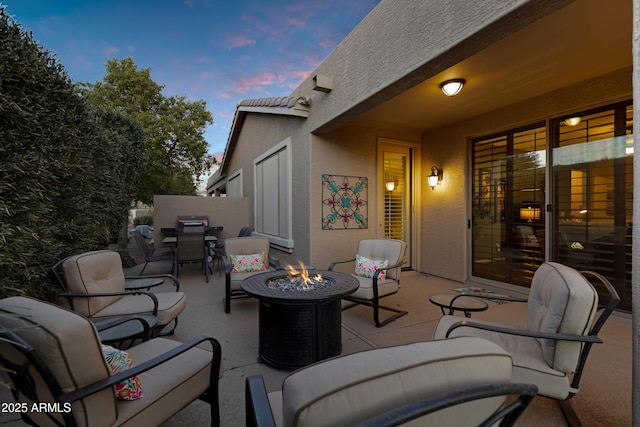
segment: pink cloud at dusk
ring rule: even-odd
[[[228,42],[227,47],[228,49],[232,49],[240,47],[244,47],[251,46],[255,45],[255,40],[251,39],[246,36],[241,34],[228,38],[227,41]]]

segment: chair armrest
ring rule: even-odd
[[[124,280],[134,280],[139,279],[156,278],[160,278],[169,280],[173,281],[173,282],[176,287],[176,291],[179,291],[180,284],[178,278],[170,274],[159,274],[157,275],[134,276],[126,276]],[[164,283],[160,283],[152,286],[145,286],[144,289],[148,289],[154,287],[162,285]]]
[[[407,263],[407,261],[402,261],[402,262],[392,265],[383,268],[379,268],[375,270],[373,276],[372,276],[374,284],[377,284],[378,277],[381,272],[399,267]]]
[[[495,295],[473,294],[460,293],[460,294],[451,299],[451,303],[449,307],[450,309],[453,304],[455,300],[461,297],[471,297],[481,299],[496,300],[508,302],[520,302],[527,303],[529,299],[525,298],[520,298],[508,296]]]
[[[143,327],[143,340],[146,341],[151,336],[149,323],[144,319],[134,315],[124,317],[105,320],[94,323],[95,326],[98,332],[100,332],[119,325],[131,321],[137,321],[141,323]]]
[[[538,332],[521,329],[517,329],[500,326],[477,323],[470,321],[464,320],[453,324],[452,324],[447,331],[445,337],[448,338],[451,332],[456,329],[462,327],[469,327],[494,332],[514,335],[556,340],[565,341],[576,341],[588,343],[602,343],[603,341],[598,337],[594,335],[585,335],[565,334]]]
[[[381,415],[362,424],[362,427],[378,427],[397,426],[431,413],[468,402],[496,396],[520,396],[507,405],[500,407],[485,420],[473,420],[478,425],[487,426],[496,425],[503,420],[499,425],[512,425],[538,393],[538,387],[532,384],[516,383],[496,383],[463,388],[429,397],[393,410]]]
[[[353,262],[357,259],[356,258],[352,258],[352,259],[341,261],[336,261],[331,263],[328,269],[330,272],[334,268],[336,264],[340,264],[344,263]]]
[[[269,402],[263,378],[261,375],[247,377],[245,383],[245,415],[247,427],[275,427],[275,422]]]
[[[131,291],[126,291],[110,293],[93,293],[89,294],[83,293],[61,293],[60,296],[66,298],[70,305],[73,310],[73,298],[89,298],[98,297],[121,296],[127,296],[136,295],[140,294],[145,295],[152,299],[154,306],[153,315],[157,315],[158,305],[158,301],[156,296],[152,292],[143,290],[129,290]]]
[[[223,255],[222,260],[224,264],[225,268],[225,272],[228,274],[230,274],[231,270],[231,263],[227,255],[225,255],[227,254]]]
[[[199,336],[190,340],[171,350],[153,358],[139,365],[134,366],[128,370],[113,374],[108,378],[96,382],[71,392],[60,395],[57,400],[60,402],[74,402],[89,396],[107,388],[111,387],[129,378],[136,376],[172,359],[203,342],[208,341],[212,346],[213,350],[212,355],[211,378],[217,379],[219,375],[221,360],[221,347],[219,343],[216,339],[209,337]]]

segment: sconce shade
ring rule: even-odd
[[[466,83],[464,79],[451,79],[453,80],[448,80],[440,84],[440,87],[444,94],[450,97],[452,97],[456,95],[460,92],[464,85]]]
[[[393,181],[389,181],[385,183],[385,185],[386,189],[390,192],[394,190],[395,188],[395,182]]]
[[[442,179],[442,171],[433,165],[431,168],[431,173],[427,178],[429,187],[430,185],[432,189],[433,190],[434,190],[436,185],[438,185]]]

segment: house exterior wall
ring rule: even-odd
[[[308,119],[311,131],[326,131],[346,123],[357,115],[419,83],[482,50],[494,42],[569,4],[574,0],[489,0],[479,1],[457,0],[447,1],[403,0],[400,8],[396,0],[383,0],[336,48],[295,91],[293,95],[311,97],[312,113]],[[318,74],[333,78],[334,90],[328,94],[313,91],[313,77]]]
[[[242,168],[243,193],[248,199],[248,224],[254,226],[254,160],[268,150],[286,139],[291,137],[292,173],[293,180],[292,203],[293,211],[292,226],[295,256],[290,253],[276,250],[277,257],[285,263],[291,263],[298,259],[310,263],[309,246],[309,216],[299,214],[301,210],[306,211],[309,204],[309,171],[310,167],[309,134],[305,124],[305,119],[280,115],[258,114],[249,113],[246,117],[235,149],[236,154],[231,159],[227,170],[229,176]]]
[[[385,237],[379,233],[380,220],[378,208],[382,202],[378,189],[378,175],[377,142],[379,137],[418,142],[421,135],[417,132],[370,128],[347,127],[327,135],[311,135],[311,150],[313,161],[310,166],[310,200],[309,217],[311,221],[309,230],[311,263],[318,268],[327,268],[331,262],[355,257],[359,240],[366,238]],[[322,178],[323,174],[367,177],[369,183],[367,205],[368,229],[346,229],[322,230]]]
[[[422,210],[425,214],[421,219],[422,238],[421,265],[426,273],[463,282],[469,278],[470,238],[466,224],[470,216],[470,177],[464,172],[470,168],[470,155],[468,138],[482,136],[534,122],[631,98],[632,94],[632,69],[626,68],[616,72],[497,110],[473,118],[464,122],[422,134],[423,171],[435,165],[444,169],[443,183],[434,190],[423,190]],[[428,188],[425,175],[423,188]]]

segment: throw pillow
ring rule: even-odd
[[[231,265],[231,272],[237,273],[246,272],[254,272],[258,271],[265,270],[265,261],[264,252],[259,252],[261,253],[246,255],[230,255]]]
[[[373,277],[376,269],[382,268],[386,268],[388,265],[388,260],[373,260],[357,254],[356,257],[355,274],[364,277],[369,278]],[[386,276],[386,271],[382,270],[378,276],[378,280],[385,280]]]
[[[107,345],[102,345],[103,354],[113,374],[127,370],[133,367],[133,361],[130,355],[126,352]],[[115,385],[115,391],[117,399],[126,400],[135,400],[143,397],[139,376],[134,376]]]

